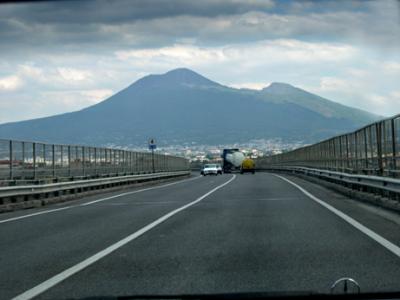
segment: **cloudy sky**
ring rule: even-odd
[[[101,101],[147,74],[164,72],[179,67],[187,67],[217,82],[234,87],[263,88],[273,82],[286,82],[335,101],[387,116],[400,113],[400,1],[316,1],[238,0],[224,1],[146,0],[120,1],[78,1],[0,4],[0,123],[33,118],[77,110]]]

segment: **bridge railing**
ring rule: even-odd
[[[357,174],[373,175],[395,177],[400,177],[400,114],[396,116],[370,124],[353,132],[333,137],[315,144],[303,147],[284,153],[263,158],[258,160],[257,164],[259,168],[267,168],[273,166],[299,166],[330,170],[348,173]]]
[[[37,180],[43,179],[82,178],[89,178],[105,176],[115,176],[129,174],[139,174],[157,172],[171,172],[176,171],[189,170],[189,162],[185,158],[167,155],[163,155],[155,153],[153,158],[151,153],[106,148],[70,145],[52,144],[33,142],[9,140],[4,140],[0,139],[0,185],[7,185],[11,182]]]

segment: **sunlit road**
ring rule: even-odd
[[[347,276],[356,279],[364,292],[380,290],[398,290],[400,286],[400,258],[370,237],[306,195],[287,181],[268,173],[259,173],[254,175],[226,174],[219,176],[193,178],[176,183],[107,199],[102,198],[128,192],[122,191],[89,197],[62,205],[0,215],[0,299],[8,299],[22,294],[28,298],[38,295],[38,299],[80,298],[92,296],[109,296],[139,294],[170,294],[269,291],[308,291],[329,292],[330,285],[338,278]],[[366,207],[337,194],[297,178],[285,176],[315,196],[359,222],[395,245],[400,246],[400,222],[394,216]],[[49,210],[46,214],[31,215]],[[23,216],[27,218],[10,219]]]

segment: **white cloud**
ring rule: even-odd
[[[383,111],[382,115],[392,116],[400,113],[399,106],[400,108],[400,90],[392,91],[387,93],[375,94],[373,93],[365,96],[370,111],[377,113]]]
[[[272,0],[231,0],[230,2],[235,5],[244,4],[255,7],[256,8],[262,8],[269,9],[275,6],[275,2]]]
[[[22,86],[22,81],[18,76],[12,75],[13,76],[9,76],[0,78],[0,91],[8,91],[8,92],[17,90],[18,89]]]
[[[396,91],[392,91],[389,95],[393,98],[398,100],[399,102],[399,106],[400,104],[400,90]]]
[[[400,112],[400,91],[396,89],[397,85],[394,77],[382,76],[383,68],[370,70],[368,68],[364,71],[356,69],[355,73],[360,76],[353,76],[352,68],[339,77],[324,77],[320,79],[316,85],[304,85],[300,87],[304,89],[324,97],[348,106],[356,107],[379,115],[387,116],[391,116]]]
[[[246,82],[242,83],[232,83],[227,85],[234,88],[240,89],[244,88],[245,89],[262,90],[264,88],[269,86],[270,84],[271,83],[259,82]]]
[[[369,75],[369,74],[368,70],[359,68],[351,67],[349,68],[347,68],[347,72],[350,76],[360,78],[364,78]]]
[[[295,40],[280,39],[270,41],[270,40],[246,44],[229,45],[222,47],[201,47],[190,45],[176,45],[168,47],[133,50],[125,51],[127,50],[116,51],[115,54],[118,59],[132,62],[133,64],[142,65],[154,63],[164,63],[178,65],[193,65],[212,64],[224,62],[233,62],[244,64],[249,61],[251,66],[263,62],[269,62],[278,63],[290,61],[295,63],[322,62],[335,62],[349,59],[357,54],[357,50],[349,45],[322,43],[314,43]]]
[[[41,78],[43,75],[43,70],[30,64],[20,64],[18,67],[18,72],[20,75],[32,78],[37,79]]]
[[[226,59],[226,58],[222,50],[219,48],[212,49],[186,45],[173,45],[175,46],[168,47],[149,49],[139,50],[121,51],[117,51],[115,54],[118,59],[123,60],[141,60],[141,64],[146,63],[142,60],[155,60],[174,63],[177,64],[193,65],[200,64],[206,61],[208,62],[213,61],[222,61]],[[137,61],[135,61],[135,63],[140,63]]]
[[[370,104],[375,106],[379,106],[387,104],[387,99],[388,98],[382,95],[374,94],[372,94],[367,96],[367,97],[370,101]]]
[[[320,83],[320,91],[340,91],[347,90],[351,87],[351,83],[347,80],[333,77],[322,77]]]
[[[113,94],[113,90],[101,89],[97,89],[95,90],[69,90],[47,91],[40,93],[40,101],[37,102],[37,106],[35,112],[41,116],[56,114],[67,112],[76,111],[98,103],[105,99]]]
[[[92,73],[90,71],[86,70],[77,69],[71,68],[67,68],[59,67],[61,68],[57,68],[58,72],[64,80],[69,81],[84,81],[88,80],[92,77]]]
[[[48,116],[69,112],[76,111],[98,103],[104,100],[113,94],[112,89],[89,89],[85,90],[73,89],[59,89],[53,90],[43,85],[41,90],[33,90],[29,92],[23,91],[8,94],[3,100],[0,96],[0,124],[6,122],[17,121]]]
[[[113,94],[113,90],[101,89],[97,89],[93,90],[68,90],[46,91],[41,93],[41,99],[40,104],[44,106],[45,105],[47,106],[46,111],[54,111],[54,113],[61,113],[65,112],[76,111],[98,103],[105,99]]]
[[[400,76],[400,62],[389,61],[389,62],[384,63],[383,66],[384,70],[389,73],[398,73]]]
[[[113,91],[110,89],[95,89],[97,90],[92,90],[82,91],[81,93],[82,95],[87,97],[87,100],[92,102],[94,104],[99,102],[107,98],[113,94]]]

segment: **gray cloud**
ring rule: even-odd
[[[226,43],[236,43],[279,38],[294,38],[306,40],[319,40],[370,44],[383,49],[400,50],[399,4],[394,1],[373,2],[365,1],[306,1],[302,2],[282,1],[277,2],[252,0],[210,1],[187,1],[183,0],[167,1],[158,0],[148,1],[97,1],[62,1],[0,5],[0,53],[7,55],[27,55],[38,50],[44,53],[56,51],[113,51],[121,47],[144,48],[191,42],[200,45],[220,45]]]
[[[16,14],[31,22],[58,23],[70,22],[82,24],[93,23],[125,23],[134,20],[147,20],[156,18],[171,17],[182,15],[201,16],[214,17],[220,15],[226,15],[239,14],[254,10],[261,11],[267,11],[271,9],[275,6],[273,0],[209,0],[197,1],[175,0],[170,1],[158,0],[137,0],[133,1],[127,0],[91,0],[87,1],[56,1],[50,2],[28,3],[7,5],[4,10],[4,15]]]

